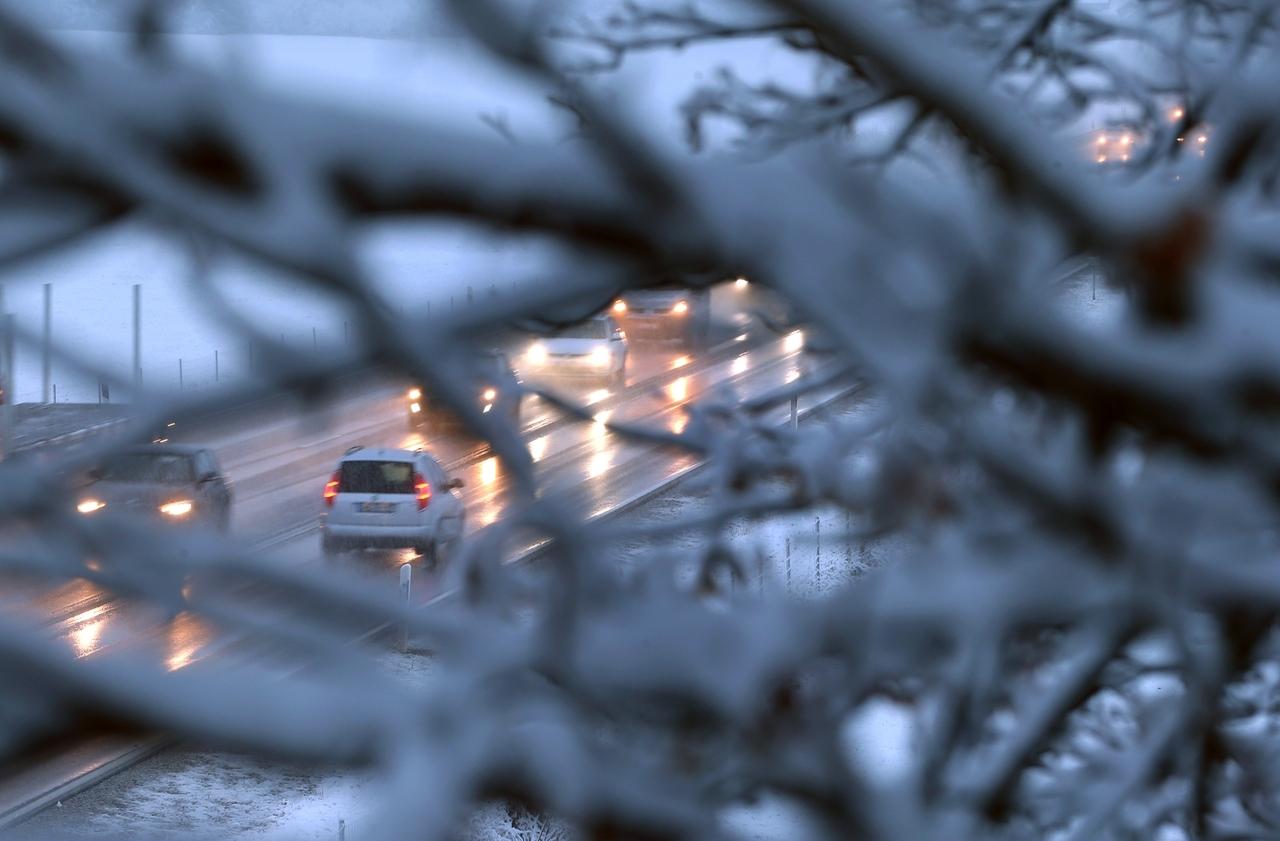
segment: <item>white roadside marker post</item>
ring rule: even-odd
[[[411,563],[403,563],[400,568],[400,589],[404,607],[407,611],[410,603],[412,572]],[[402,625],[400,645],[400,651],[407,652],[409,644],[409,627],[407,621]]]

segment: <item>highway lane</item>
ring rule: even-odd
[[[76,580],[39,594],[6,588],[5,604],[21,610],[44,624],[81,656],[123,646],[156,648],[167,664],[180,665],[199,659],[218,636],[200,621],[175,622],[153,607],[111,597],[86,582]],[[633,382],[648,380],[651,387],[616,395],[579,390],[579,396],[611,407],[600,414],[632,421],[643,420],[676,430],[685,422],[682,407],[711,388],[735,384],[753,393],[776,386],[795,375],[794,352],[778,341],[703,366],[677,365],[678,355],[663,351],[650,355],[646,367],[637,367]],[[647,456],[653,448],[621,441],[601,424],[573,422],[534,435],[553,410],[545,407],[533,414],[528,440],[544,486],[563,490],[580,487],[588,511],[599,514],[643,485],[663,480],[661,471],[636,475],[633,462]],[[289,565],[315,563],[319,553],[313,525],[321,508],[320,490],[334,463],[326,458],[306,463],[310,470],[282,471],[273,486],[237,499],[237,522],[241,532],[257,537],[279,535],[281,522],[310,527],[268,554],[273,561]],[[462,493],[469,507],[469,529],[482,528],[501,515],[507,485],[500,463],[470,442],[450,438],[436,448],[467,484]],[[382,436],[365,437],[362,442],[371,446],[415,446],[424,442],[414,433],[408,433],[403,398],[399,392],[384,401],[384,416],[365,415],[383,428]],[[393,583],[395,569],[413,556],[405,551],[351,557],[348,569]],[[692,465],[688,456],[666,453],[654,464],[673,474]],[[433,576],[419,576],[416,592],[425,599],[433,594]],[[353,440],[339,441],[336,456]],[[667,374],[655,382],[649,378],[658,372]],[[340,436],[343,430],[330,430],[330,436]]]

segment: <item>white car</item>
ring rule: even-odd
[[[461,537],[465,524],[465,508],[456,491],[463,486],[462,480],[449,478],[439,463],[425,451],[354,447],[345,454],[324,490],[325,512],[322,516],[321,535],[322,551],[330,558],[343,551],[380,547],[414,549],[429,563],[436,562],[442,548]]]
[[[537,339],[525,351],[518,366],[524,379],[556,377],[587,379],[613,386],[624,385],[628,348],[626,335],[611,316],[596,316],[578,324],[562,329],[551,335]]]

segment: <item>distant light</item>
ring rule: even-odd
[[[1180,136],[1179,135],[1176,139],[1177,142],[1180,143],[1184,142],[1184,137]]]
[[[87,499],[80,502],[77,506],[77,511],[82,514],[90,514],[100,510],[105,507],[105,503],[96,499]]]
[[[1171,110],[1170,115],[1171,119],[1176,120],[1174,121],[1181,120],[1185,115],[1185,110],[1181,107],[1176,107]]]
[[[1126,134],[1122,136],[1121,141],[1122,145],[1128,146],[1132,144],[1133,140],[1132,136],[1126,133]]]
[[[490,402],[494,401],[497,396],[497,391],[493,388],[486,388],[482,395],[483,400]]]
[[[1197,143],[1204,145],[1207,141],[1207,135],[1202,134],[1197,137]]]
[[[1107,139],[1105,135],[1099,135],[1097,139],[1097,145],[1101,146],[1107,144]]]
[[[409,390],[407,397],[411,400],[419,400],[422,396],[422,391],[418,388],[413,388]]]
[[[1107,162],[1107,156],[1103,155],[1099,155],[1097,159],[1097,163],[1102,164]]]
[[[411,413],[420,413],[421,407],[419,403],[415,402],[410,404],[410,409]]]
[[[677,315],[682,315],[687,313],[688,309],[688,305],[686,301],[680,299],[673,307],[672,312]]]
[[[749,282],[745,277],[740,277],[735,280],[734,284],[737,289],[744,289],[749,286]]]

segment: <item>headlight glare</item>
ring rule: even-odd
[[[194,507],[190,500],[177,500],[162,505],[158,508],[161,513],[174,518],[184,517],[192,512]]]
[[[526,355],[529,362],[538,365],[546,362],[547,358],[547,351],[545,346],[541,343],[534,343],[528,350]]]
[[[105,503],[97,499],[90,498],[81,501],[77,506],[77,511],[82,514],[91,514],[97,512],[105,507]]]

